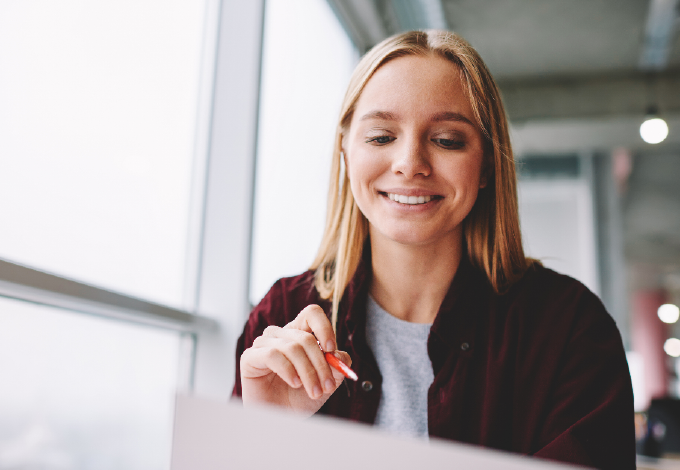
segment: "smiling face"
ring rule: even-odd
[[[478,191],[483,186],[482,169],[484,147],[482,135],[476,124],[469,101],[464,92],[458,69],[453,63],[436,56],[407,56],[391,60],[379,68],[367,83],[356,105],[348,131],[343,142],[347,172],[356,203],[368,220],[372,242],[387,240],[409,245],[425,245],[441,243],[462,243],[462,222],[474,205]]]

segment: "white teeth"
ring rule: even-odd
[[[391,193],[386,193],[390,200],[405,204],[411,205],[422,204],[426,203],[432,200],[432,196],[410,196],[402,195]]]

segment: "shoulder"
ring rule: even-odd
[[[534,377],[531,387],[530,401],[524,402],[529,415],[534,410],[537,424],[535,441],[538,449],[534,455],[546,458],[570,461],[600,468],[611,465],[620,468],[629,468],[634,459],[633,395],[625,352],[617,326],[598,297],[579,281],[541,266],[532,267],[506,294],[512,307],[508,317],[517,327],[514,332],[518,338],[518,359],[523,368],[521,375]]]
[[[525,274],[503,297],[503,301],[511,315],[519,315],[530,321],[554,331],[559,331],[573,337],[588,331],[596,335],[620,337],[616,324],[605,308],[599,297],[578,280],[537,264],[529,269]]]
[[[525,301],[533,305],[544,303],[558,303],[567,307],[582,303],[603,308],[600,299],[581,282],[567,275],[561,274],[538,264],[529,268],[521,279],[512,286],[507,294],[512,301]]]
[[[281,278],[275,282],[268,292],[263,298],[263,300],[273,297],[308,296],[317,294],[314,285],[314,271],[309,270],[295,276]]]

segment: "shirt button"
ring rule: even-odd
[[[366,392],[370,392],[373,388],[373,386],[372,382],[368,381],[363,381],[361,384],[362,389]]]
[[[466,351],[470,348],[470,347],[469,343],[465,342],[464,341],[461,345],[461,350]]]

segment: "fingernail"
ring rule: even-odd
[[[315,385],[313,389],[313,394],[315,398],[317,398],[321,396],[322,394],[321,388],[317,385]]]
[[[335,384],[333,380],[329,379],[328,378],[325,382],[325,388],[327,393],[328,393],[333,391],[335,387]]]
[[[335,350],[335,346],[333,341],[332,340],[328,340],[326,346],[326,351],[329,352],[330,352]]]
[[[302,385],[301,380],[297,377],[296,376],[293,380],[293,383],[295,387],[298,387]]]

